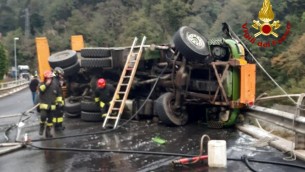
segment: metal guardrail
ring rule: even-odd
[[[246,115],[252,117],[265,121],[272,123],[292,131],[295,132],[294,149],[297,150],[305,150],[305,99],[305,95],[304,93],[297,95],[293,95],[295,96],[299,96],[296,107],[295,114],[290,113],[278,110],[257,106],[250,107],[246,113]],[[272,98],[276,98],[274,95]],[[304,154],[302,157],[305,158]]]
[[[19,79],[21,80],[6,82],[0,83],[0,95],[1,95],[10,91],[10,90],[18,88],[25,85],[29,84],[30,81],[25,79]]]
[[[254,107],[250,107],[246,113],[246,115],[252,117],[275,124],[277,125],[296,132],[305,135],[305,117],[282,111],[263,107],[259,106],[252,106]]]

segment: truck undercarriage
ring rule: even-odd
[[[133,82],[125,107],[125,115],[129,116],[135,113],[141,106],[145,102],[137,117],[143,116],[158,117],[164,123],[168,125],[185,125],[189,119],[189,115],[193,116],[196,113],[207,121],[209,126],[215,128],[230,126],[236,122],[239,111],[242,107],[253,104],[255,96],[255,64],[248,64],[244,48],[238,41],[233,38],[220,38],[209,40],[190,27],[184,26],[177,31],[173,37],[174,46],[162,45],[146,45]],[[96,88],[95,84],[97,79],[102,77],[106,79],[108,83],[113,84],[116,88],[131,48],[129,47],[104,47],[92,48],[86,47],[77,52],[72,50],[67,50],[53,54],[47,59],[51,68],[62,67],[65,72],[65,89],[66,103],[65,108],[66,112],[66,116],[74,117],[80,115],[83,120],[92,121],[103,121],[98,109],[93,100],[93,93]],[[149,96],[148,102],[144,100]],[[149,93],[153,88],[153,93]]]

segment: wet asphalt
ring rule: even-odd
[[[172,161],[182,158],[179,156],[171,156],[131,153],[116,153],[110,152],[120,150],[153,152],[166,153],[172,153],[192,155],[199,155],[200,141],[202,135],[207,134],[213,140],[226,140],[227,146],[227,157],[239,159],[244,155],[255,159],[297,164],[305,166],[304,162],[298,160],[291,162],[283,160],[287,155],[269,146],[261,147],[254,147],[255,139],[233,128],[229,129],[208,129],[204,123],[194,122],[182,127],[172,127],[166,126],[161,123],[144,120],[137,121],[133,120],[120,128],[111,132],[100,134],[89,134],[105,131],[102,127],[102,122],[85,122],[77,118],[65,118],[64,123],[66,127],[64,131],[55,133],[54,137],[68,137],[46,141],[36,141],[44,138],[38,135],[38,127],[39,117],[35,111],[26,115],[30,116],[29,120],[25,121],[25,126],[22,128],[21,135],[27,133],[30,139],[37,140],[31,143],[35,146],[47,148],[53,148],[56,150],[48,150],[38,149],[29,145],[24,148],[0,156],[0,171],[9,172],[26,172],[39,171],[44,172],[105,171],[123,171],[127,172],[131,171],[197,171],[222,172],[227,171],[246,172],[251,170],[242,162],[228,160],[227,164],[227,168],[209,168],[206,161],[189,165],[172,166]],[[292,167],[250,162],[251,166],[257,171],[280,172],[292,171],[297,172],[303,170]],[[9,124],[13,124],[20,120],[20,117],[9,118],[1,119],[0,134],[0,143],[8,142],[3,135],[5,130]],[[9,142],[14,142],[16,137],[17,128],[13,128],[8,132]],[[167,142],[161,145],[152,140],[155,136],[161,138]],[[205,141],[203,154],[207,154],[206,142]],[[125,123],[122,119],[120,124]],[[74,136],[81,134],[85,136]]]
[[[26,110],[31,108],[33,105],[31,94],[30,90],[27,88],[24,89],[16,93],[3,97],[0,98],[0,117],[6,115],[18,114]]]

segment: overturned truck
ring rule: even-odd
[[[244,47],[235,39],[231,37],[225,38],[220,38],[208,40],[196,31],[189,27],[183,26],[177,31],[173,37],[173,41],[174,45],[168,46],[146,45],[132,84],[128,99],[125,105],[124,116],[132,115],[138,110],[145,101],[145,105],[140,110],[137,117],[158,117],[164,124],[171,125],[185,125],[190,118],[205,120],[210,127],[217,128],[225,127],[233,125],[236,121],[241,109],[245,106],[253,104],[255,99],[255,64],[251,64],[249,58],[247,58]],[[109,84],[113,84],[116,88],[126,61],[127,57],[130,52],[130,47],[97,47],[95,48],[82,48],[78,52],[71,50],[62,51],[51,55],[48,59],[49,65],[53,68],[58,66],[63,68],[65,72],[65,111],[67,117],[75,117],[80,115],[82,120],[89,121],[101,121],[103,120],[99,112],[99,108],[93,101],[96,80],[101,77],[105,78]],[[145,100],[149,97],[148,101]]]

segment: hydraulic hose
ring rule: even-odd
[[[241,159],[251,171],[256,172],[256,171],[249,163],[249,161],[248,156],[244,155],[241,157]]]
[[[125,150],[121,150],[101,149],[92,149],[72,148],[63,148],[47,147],[43,147],[34,145],[31,143],[29,144],[27,144],[27,145],[40,150],[62,151],[82,152],[93,152],[112,153],[131,154],[142,154],[147,155],[166,156],[186,157],[198,157],[198,155],[193,155],[177,153],[165,152],[159,152],[145,151]],[[245,155],[244,155],[240,158],[227,158],[228,161],[238,161],[245,162],[245,163],[249,169],[255,172],[257,171],[248,163],[251,162],[278,165],[287,166],[300,169],[305,170],[305,166],[298,165],[296,164],[292,164],[281,162],[270,161],[264,160],[258,160],[253,158],[249,158]]]
[[[28,110],[24,112],[21,114],[17,124],[13,124],[9,126],[9,127],[5,129],[4,136],[8,142],[9,140],[8,134],[9,130],[11,130],[13,128],[17,127],[17,125],[21,122],[23,122],[27,120],[31,117],[30,115],[26,118],[22,120],[22,117],[26,115],[37,107],[39,104],[36,105]]]

